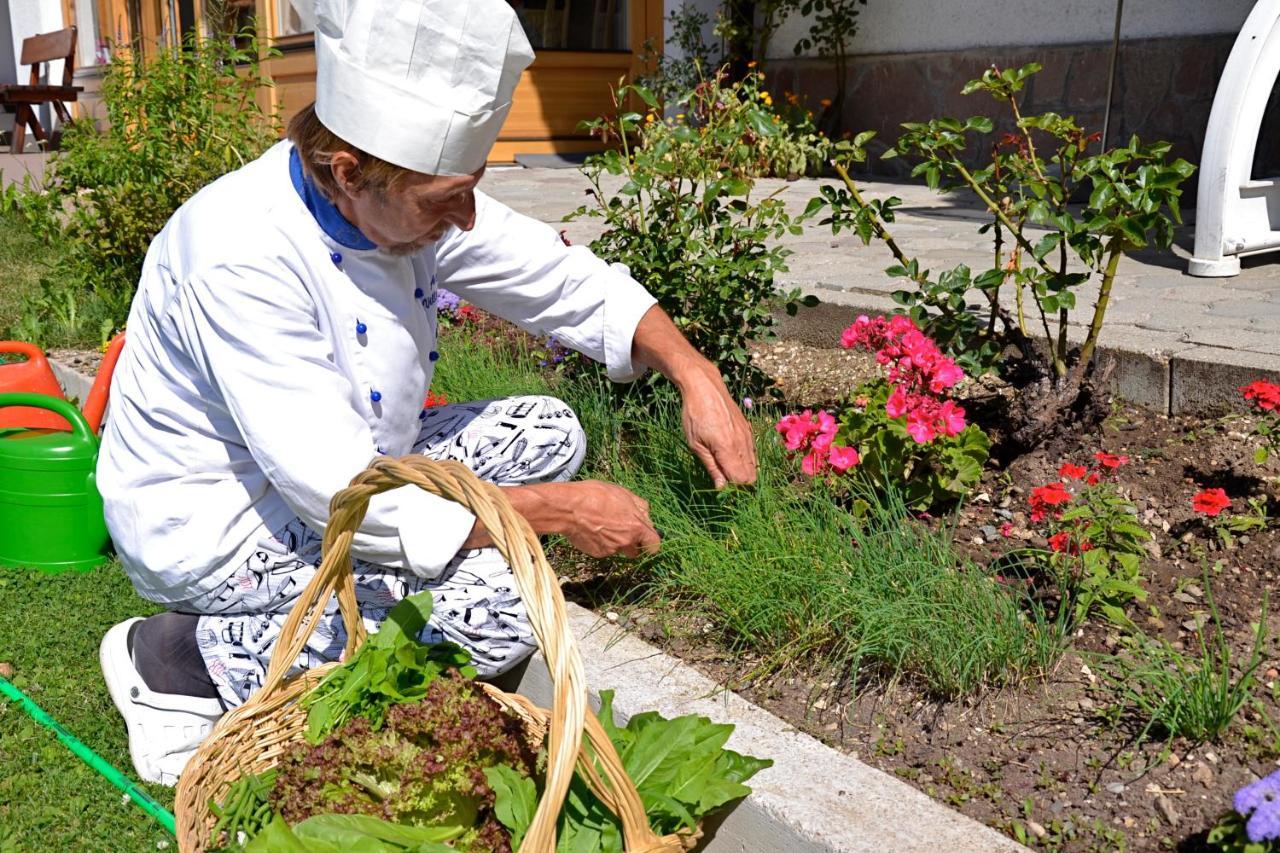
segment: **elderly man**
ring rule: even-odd
[[[168,612],[115,625],[103,640],[100,658],[110,693],[127,724],[132,760],[142,778],[171,784],[219,714],[245,700],[261,682],[283,619],[318,565],[329,499],[378,454],[456,459],[500,487],[540,534],[559,534],[590,556],[637,555],[660,546],[643,498],[599,480],[570,482],[584,456],[584,436],[572,410],[555,398],[525,397],[422,409],[438,355],[435,301],[442,286],[536,334],[550,334],[603,364],[616,382],[657,368],[682,391],[686,439],[717,485],[755,479],[752,433],[712,364],[692,350],[651,296],[621,269],[561,243],[553,229],[505,208],[476,189],[517,81],[534,56],[514,14],[502,0],[322,0],[317,11],[317,102],[290,122],[287,140],[200,192],[177,211],[151,245],[128,322],[130,341],[117,370],[98,472],[111,534],[137,592]],[[437,605],[423,639],[455,641],[469,650],[483,677],[496,677],[526,658],[535,646],[510,571],[475,518],[458,505],[407,487],[375,497],[352,548],[361,613],[372,627],[407,594],[430,589]],[[336,658],[345,639],[335,604],[296,666],[305,667]]]

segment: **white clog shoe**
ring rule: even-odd
[[[132,626],[142,619],[137,617],[115,625],[105,635],[100,648],[100,663],[110,696],[126,723],[130,754],[135,770],[143,780],[166,785],[175,785],[186,763],[223,713],[221,703],[216,699],[157,693],[149,689],[136,669],[128,648],[128,636]]]

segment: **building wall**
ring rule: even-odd
[[[958,5],[940,0],[869,0],[848,73],[843,128],[851,131],[876,130],[878,147],[885,148],[897,138],[901,123],[945,116],[1004,115],[999,106],[984,95],[961,96],[961,87],[991,65],[1008,68],[1036,61],[1045,67],[1025,89],[1024,114],[1051,111],[1073,116],[1092,131],[1101,130],[1107,103],[1107,83],[1115,9],[1114,0],[984,0],[966,17],[943,12]],[[1109,144],[1122,144],[1134,133],[1145,141],[1168,140],[1174,144],[1173,154],[1198,163],[1218,81],[1239,29],[1253,5],[1252,0],[1166,0],[1160,3],[1131,2],[1125,6],[1112,107]],[[772,88],[802,94],[813,104],[836,93],[834,73],[829,60],[787,55],[780,46],[794,44],[795,29],[775,38],[780,50],[769,63]],[[1273,97],[1255,158],[1255,175],[1280,175],[1280,91]],[[900,174],[910,167],[905,161],[873,159],[868,168],[877,174]],[[1013,129],[1007,120],[997,126],[998,131]]]
[[[870,0],[860,14],[860,31],[852,45],[854,53],[875,54],[1104,42],[1111,42],[1118,0]],[[1143,39],[1236,33],[1254,5],[1254,0],[1130,0],[1124,6],[1122,38]],[[808,30],[808,20],[793,15],[774,38],[770,53],[777,58],[791,58],[796,40]]]

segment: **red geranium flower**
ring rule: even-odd
[[[424,408],[429,408],[439,406],[448,405],[448,400],[445,394],[438,394],[429,390],[426,396],[423,404]]]
[[[1264,411],[1273,411],[1280,410],[1280,386],[1260,379],[1240,389],[1246,400],[1253,400],[1258,408]]]
[[[1064,552],[1068,550],[1069,542],[1069,535],[1065,530],[1050,537],[1048,540],[1049,547],[1056,552]]]
[[[1117,455],[1100,451],[1094,454],[1094,457],[1100,465],[1106,468],[1114,470],[1123,465],[1128,463],[1129,457],[1122,455]]]
[[[1055,482],[1037,488],[1032,491],[1029,500],[1032,521],[1042,521],[1050,512],[1050,508],[1056,506],[1067,503],[1072,499],[1071,493],[1066,490],[1064,483],[1060,482]]]
[[[1066,479],[1080,480],[1085,478],[1087,471],[1086,467],[1070,463],[1064,463],[1059,470],[1060,476]]]
[[[1213,518],[1231,506],[1231,501],[1222,488],[1206,489],[1194,496],[1192,500],[1193,509],[1198,513]]]

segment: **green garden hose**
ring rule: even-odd
[[[117,769],[68,731],[7,679],[0,675],[0,693],[19,705],[25,713],[37,723],[50,729],[57,735],[58,739],[91,768],[121,791],[134,803],[159,823],[172,834],[176,834],[174,815],[153,799],[132,779]]]

